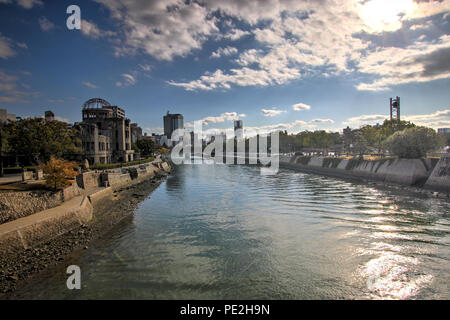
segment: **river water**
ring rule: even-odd
[[[132,220],[118,226],[104,239],[64,262],[65,266],[75,264],[81,267],[82,290],[67,290],[65,269],[56,269],[18,292],[18,297],[45,299],[297,299],[449,299],[450,269],[450,201],[314,175],[282,169],[276,176],[261,176],[258,167],[230,165],[187,165],[177,167],[175,172],[138,207]]]

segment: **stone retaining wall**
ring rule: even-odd
[[[97,172],[86,172],[79,174],[76,179],[76,181],[79,187],[85,189],[99,187],[101,182],[100,177],[101,174]]]
[[[47,241],[87,223],[92,219],[93,213],[93,208],[87,197],[80,197],[74,199],[68,204],[40,212],[28,217],[5,224],[0,225],[0,247],[2,251],[15,251],[30,248],[39,244]]]
[[[430,189],[436,190],[448,193],[450,193],[450,152],[441,157],[439,161],[432,172],[425,185],[425,188]]]
[[[35,213],[41,211],[52,208],[61,204],[63,200],[63,196],[61,192],[53,192],[40,190],[38,191],[16,192],[0,193],[0,224],[27,216]]]
[[[63,197],[63,192],[55,193],[55,204],[60,204],[58,206],[26,216],[14,217],[15,220],[0,224],[0,252],[12,252],[29,248],[50,240],[69,231],[89,222],[93,217],[93,206],[102,200],[112,195],[113,190],[123,186],[135,184],[154,175],[163,171],[170,172],[170,166],[165,162],[160,169],[151,164],[139,167],[135,169],[137,174],[134,179],[131,179],[130,173],[105,173],[98,177],[105,178],[112,183],[111,187],[105,188],[88,196],[76,196],[72,199],[62,203]],[[40,200],[42,206],[48,205],[50,201],[41,195],[37,195],[29,196],[32,201],[24,201],[24,197],[18,193],[12,193],[16,199],[15,204],[28,204],[35,209],[39,207],[32,203]],[[79,190],[76,184],[67,189],[67,195],[73,195]],[[94,181],[95,174],[83,181]],[[4,198],[11,200],[11,194]],[[0,201],[2,196],[6,194],[0,194]]]
[[[282,156],[280,159],[280,167],[283,167],[310,173],[321,174],[342,178],[352,178],[362,180],[374,180],[411,186],[423,187],[425,185],[431,189],[435,189],[439,183],[435,182],[427,182],[436,164],[432,159],[384,159],[373,161],[353,159],[324,158],[295,156],[290,157]],[[441,179],[440,183],[445,185],[448,188],[450,181],[447,176],[447,179]],[[446,189],[441,186],[441,190]]]

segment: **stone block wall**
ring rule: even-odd
[[[0,224],[21,218],[33,214],[37,212],[55,207],[59,205],[63,202],[63,196],[62,192],[38,191],[29,191],[27,192],[20,192],[0,193]]]
[[[438,190],[443,192],[450,193],[450,152],[441,157],[439,161],[430,175],[425,184],[425,188],[429,189]]]
[[[80,174],[79,174],[76,179],[76,180],[78,187],[85,189],[93,188],[101,186],[100,185],[101,180],[100,178],[101,174],[96,172],[85,172]]]

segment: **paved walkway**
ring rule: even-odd
[[[2,177],[0,177],[0,185],[8,184],[10,183],[17,182],[21,182],[22,180],[22,174],[18,173],[20,174],[11,174],[5,175]]]

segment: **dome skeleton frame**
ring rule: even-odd
[[[99,98],[92,98],[85,102],[82,106],[83,109],[100,108],[104,107],[105,106],[111,106],[111,104],[107,101],[103,99]]]

